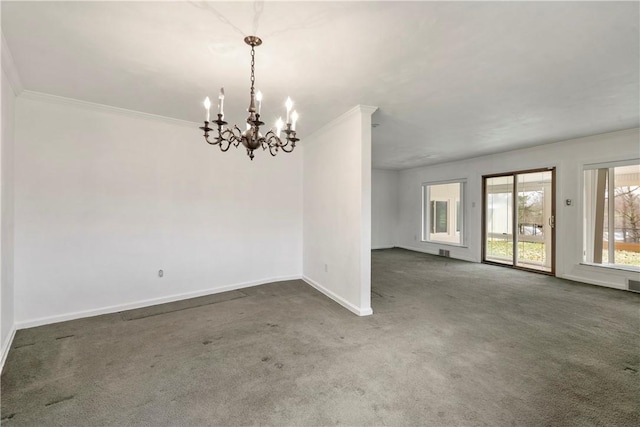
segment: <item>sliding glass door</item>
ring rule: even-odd
[[[483,244],[483,261],[553,274],[554,270],[554,239],[555,235],[554,192],[554,169],[526,171],[483,177],[484,197]]]
[[[498,263],[512,265],[513,263],[514,246],[513,225],[513,207],[514,181],[513,176],[501,176],[485,179],[485,260]]]

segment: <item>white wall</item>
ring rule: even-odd
[[[377,249],[394,247],[396,244],[398,209],[399,197],[398,192],[399,172],[394,170],[372,169],[372,192],[371,231],[372,249]]]
[[[482,176],[488,174],[556,166],[556,276],[564,278],[623,289],[627,289],[626,278],[638,279],[640,275],[636,273],[582,265],[582,184],[584,164],[635,158],[640,158],[640,134],[638,129],[633,129],[572,140],[450,163],[400,171],[400,198],[398,236],[398,246],[430,253],[437,253],[439,247],[449,249],[452,257],[477,262],[481,261],[481,242]],[[467,239],[466,248],[420,242],[421,218],[421,183],[456,179],[467,179],[465,211]],[[572,206],[565,206],[564,199],[572,199]]]
[[[304,167],[303,274],[305,280],[356,314],[363,315],[371,314],[370,290],[371,246],[371,115],[377,108],[357,106],[306,139],[303,146]]]
[[[13,228],[14,222],[13,189],[14,182],[13,173],[14,129],[15,95],[14,90],[5,71],[6,64],[3,57],[1,88],[1,140],[0,161],[1,183],[0,190],[1,194],[0,205],[0,256],[1,260],[0,267],[0,352],[1,358],[0,369],[2,368],[14,331],[14,293],[13,270]]]
[[[25,92],[16,101],[15,194],[15,264],[16,320],[19,328],[151,304],[288,278],[300,277],[302,272],[302,150],[273,157],[260,150],[251,162],[242,147],[223,153],[217,148],[206,144],[198,125],[43,95]],[[159,269],[164,269],[164,278],[157,277]]]

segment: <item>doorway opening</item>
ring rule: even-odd
[[[482,258],[483,262],[544,273],[551,275],[555,275],[555,168],[547,168],[483,176],[483,245]]]

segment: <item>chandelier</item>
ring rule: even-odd
[[[251,48],[251,74],[250,101],[248,110],[249,115],[246,121],[246,130],[242,131],[236,126],[224,128],[227,123],[224,119],[224,87],[219,90],[217,120],[210,121],[210,111],[211,103],[208,97],[204,100],[204,106],[206,110],[206,120],[200,129],[204,131],[204,136],[207,143],[211,145],[218,145],[221,151],[225,152],[232,146],[238,147],[240,143],[246,148],[247,154],[252,161],[254,157],[253,151],[260,147],[264,150],[268,149],[273,157],[281,150],[287,153],[292,152],[297,141],[295,128],[298,115],[296,111],[292,111],[293,103],[289,97],[286,101],[286,122],[283,122],[281,116],[275,123],[276,131],[270,130],[263,136],[260,132],[260,126],[264,125],[260,118],[262,94],[259,90],[256,94],[254,87],[255,47],[262,44],[262,40],[256,36],[248,36],[243,39]],[[209,123],[217,125],[217,129],[210,128]],[[210,134],[214,130],[214,139],[210,141]],[[283,131],[286,139],[280,139]]]

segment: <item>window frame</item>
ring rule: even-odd
[[[622,264],[608,263],[597,263],[593,261],[593,247],[589,248],[589,244],[593,245],[593,241],[589,242],[590,238],[595,237],[593,220],[591,215],[595,208],[592,205],[586,206],[592,202],[592,196],[587,197],[586,172],[601,169],[607,169],[607,188],[608,194],[615,194],[615,179],[610,178],[616,174],[611,172],[617,167],[621,167],[635,165],[640,165],[640,158],[631,158],[633,159],[615,160],[593,163],[582,163],[580,184],[582,204],[581,202],[582,238],[582,254],[580,264],[593,267],[636,272],[640,272],[640,267]],[[615,202],[612,204],[610,199],[607,208],[608,229],[610,230],[613,223],[614,237],[615,235]],[[613,245],[608,245],[608,259],[615,259],[615,236]],[[591,259],[588,258],[588,254],[591,254]]]
[[[466,228],[465,224],[467,219],[466,210],[466,194],[467,178],[449,179],[448,180],[423,182],[421,187],[422,191],[421,242],[426,243],[459,247],[467,247]],[[437,233],[431,233],[432,221],[430,186],[445,185],[448,184],[459,184],[460,198],[459,196],[460,210],[460,215],[456,214],[456,201],[447,201],[447,235],[451,235],[450,231],[459,236],[459,242],[455,242],[435,239],[430,239],[428,235]],[[451,214],[453,216],[455,223],[450,225]],[[459,231],[455,228],[459,227]],[[460,223],[457,222],[460,218]]]

